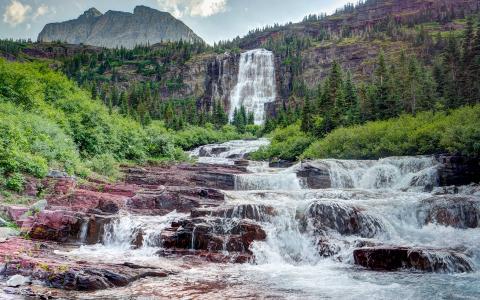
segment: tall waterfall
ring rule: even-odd
[[[232,122],[235,109],[239,109],[243,105],[248,113],[254,113],[254,118],[255,124],[260,125],[264,123],[265,117],[265,104],[274,101],[276,96],[275,76],[274,57],[272,52],[264,49],[256,49],[245,52],[241,54],[238,78],[238,83],[232,91],[230,97],[230,112],[229,117]]]

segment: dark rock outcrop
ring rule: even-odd
[[[373,237],[378,233],[382,231],[382,224],[378,219],[364,212],[358,208],[331,202],[315,202],[308,208],[301,220],[301,223],[304,229],[311,226],[316,233],[323,235],[326,235],[327,230],[333,230],[343,235],[358,235],[362,237],[369,238]]]
[[[467,185],[473,183],[480,183],[480,158],[472,158],[456,155],[440,155],[435,158],[440,162],[441,165],[438,171],[439,175],[439,182],[441,186],[449,186],[453,185],[457,186],[462,185]]]
[[[329,170],[326,166],[322,166],[311,162],[305,162],[307,163],[302,163],[298,171],[297,170],[297,175],[306,187],[313,189],[322,189],[331,188],[331,182]]]
[[[355,249],[353,253],[355,264],[374,270],[380,270],[391,271],[401,269],[414,269],[427,272],[471,272],[472,268],[471,264],[465,256],[453,251],[445,250],[425,249],[401,247],[372,247],[368,248]]]
[[[111,48],[121,47],[132,48],[138,45],[154,44],[164,41],[203,41],[195,33],[182,22],[166,12],[163,12],[143,6],[137,6],[132,13],[113,11],[109,11],[103,14],[94,8],[89,9],[77,19],[59,23],[47,24],[39,35],[37,40],[42,42],[63,41],[72,44],[83,44]]]
[[[261,241],[266,239],[266,234],[259,224],[247,220],[231,221],[219,218],[197,218],[193,219],[188,219],[173,223],[170,228],[162,232],[162,244],[165,249],[183,249],[198,250],[216,253],[224,251],[228,251],[230,255],[236,256],[238,254],[251,255],[249,247],[253,241]]]

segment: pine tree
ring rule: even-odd
[[[463,99],[463,104],[469,103],[473,102],[473,92],[472,88],[474,81],[472,68],[474,60],[474,53],[473,49],[474,41],[474,28],[473,17],[468,17],[464,35],[463,44],[461,71],[459,78],[459,83],[460,87],[461,95]]]
[[[313,112],[311,102],[309,97],[307,96],[304,101],[303,111],[302,112],[301,129],[303,132],[308,133],[312,132],[313,126]]]
[[[359,100],[354,82],[353,82],[351,73],[347,71],[347,75],[344,87],[344,99],[346,109],[345,114],[346,118],[345,119],[344,125],[350,125],[355,124],[359,122]]]
[[[375,100],[375,110],[376,118],[381,119],[385,119],[397,116],[397,105],[393,96],[389,85],[390,81],[389,73],[383,52],[380,52],[377,62],[375,72],[375,81],[374,83],[376,91]]]

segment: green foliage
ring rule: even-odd
[[[252,138],[253,136],[247,133],[243,134],[238,133],[235,127],[231,125],[226,125],[220,130],[215,130],[213,124],[207,124],[205,127],[191,126],[181,131],[175,132],[176,133],[171,132],[170,136],[173,141],[174,145],[175,145],[185,150],[191,150],[196,147],[203,145],[208,144],[223,142],[230,140],[245,138]]]
[[[376,159],[388,156],[413,155],[444,153],[457,153],[470,156],[480,156],[480,104],[473,107],[468,106],[446,113],[441,112],[437,113],[427,112],[420,113],[416,116],[407,115],[384,121],[370,122],[364,125],[347,128],[338,128],[324,138],[312,144],[303,154],[302,158],[330,158],[353,159]]]
[[[270,134],[271,140],[271,144],[251,154],[251,158],[257,160],[268,160],[266,159],[276,160],[280,159],[293,161],[297,159],[313,141],[313,138],[301,131],[299,121],[298,123],[282,128],[277,128]]]
[[[93,171],[100,175],[108,177],[114,179],[118,177],[120,173],[118,163],[114,156],[110,154],[105,153],[94,157],[85,164]]]
[[[18,173],[14,173],[10,175],[9,175],[6,181],[5,187],[10,190],[16,192],[21,192],[24,190],[25,180],[24,176],[22,174]]]

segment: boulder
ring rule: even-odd
[[[418,210],[418,218],[425,224],[432,223],[464,229],[469,228],[476,228],[480,227],[480,197],[472,196],[446,195],[441,196],[435,196],[422,201]]]
[[[8,206],[6,209],[7,215],[9,219],[16,222],[16,221],[20,221],[21,219],[27,217],[25,216],[29,209],[30,208],[23,206],[19,206],[11,205],[13,206]]]
[[[173,223],[172,227],[162,232],[161,238],[163,247],[167,249],[172,248],[181,249],[202,250],[214,252],[223,251],[245,253],[251,253],[249,248],[253,241],[260,241],[266,239],[266,234],[259,224],[246,220],[241,220],[234,222],[221,219],[211,219],[197,218],[190,220],[182,220],[177,223]]]
[[[332,187],[329,170],[327,166],[323,166],[318,163],[309,162],[305,162],[307,163],[302,163],[297,171],[297,175],[305,186],[311,189],[326,189]]]
[[[12,276],[7,280],[6,285],[10,287],[18,287],[26,285],[31,283],[31,282],[30,278],[20,275],[15,275],[13,276]]]
[[[56,211],[44,210],[35,215],[32,219],[30,228],[28,231],[29,236],[33,239],[65,242],[71,239],[75,239],[78,235],[81,223],[81,216],[69,211],[59,210]]]
[[[366,213],[357,207],[340,204],[336,202],[324,201],[318,201],[311,204],[307,209],[300,221],[303,230],[313,229],[315,233],[325,236],[328,230],[333,230],[343,235],[358,235],[365,238],[369,238],[373,237],[378,233],[382,231],[382,225],[380,220]]]
[[[466,272],[471,272],[473,269],[471,263],[468,258],[461,254],[448,250],[426,249],[403,247],[396,247],[382,246],[380,247],[371,247],[356,249],[353,253],[355,264],[374,270],[378,270],[391,271],[401,269],[414,269],[427,272],[455,272],[459,273]]]

